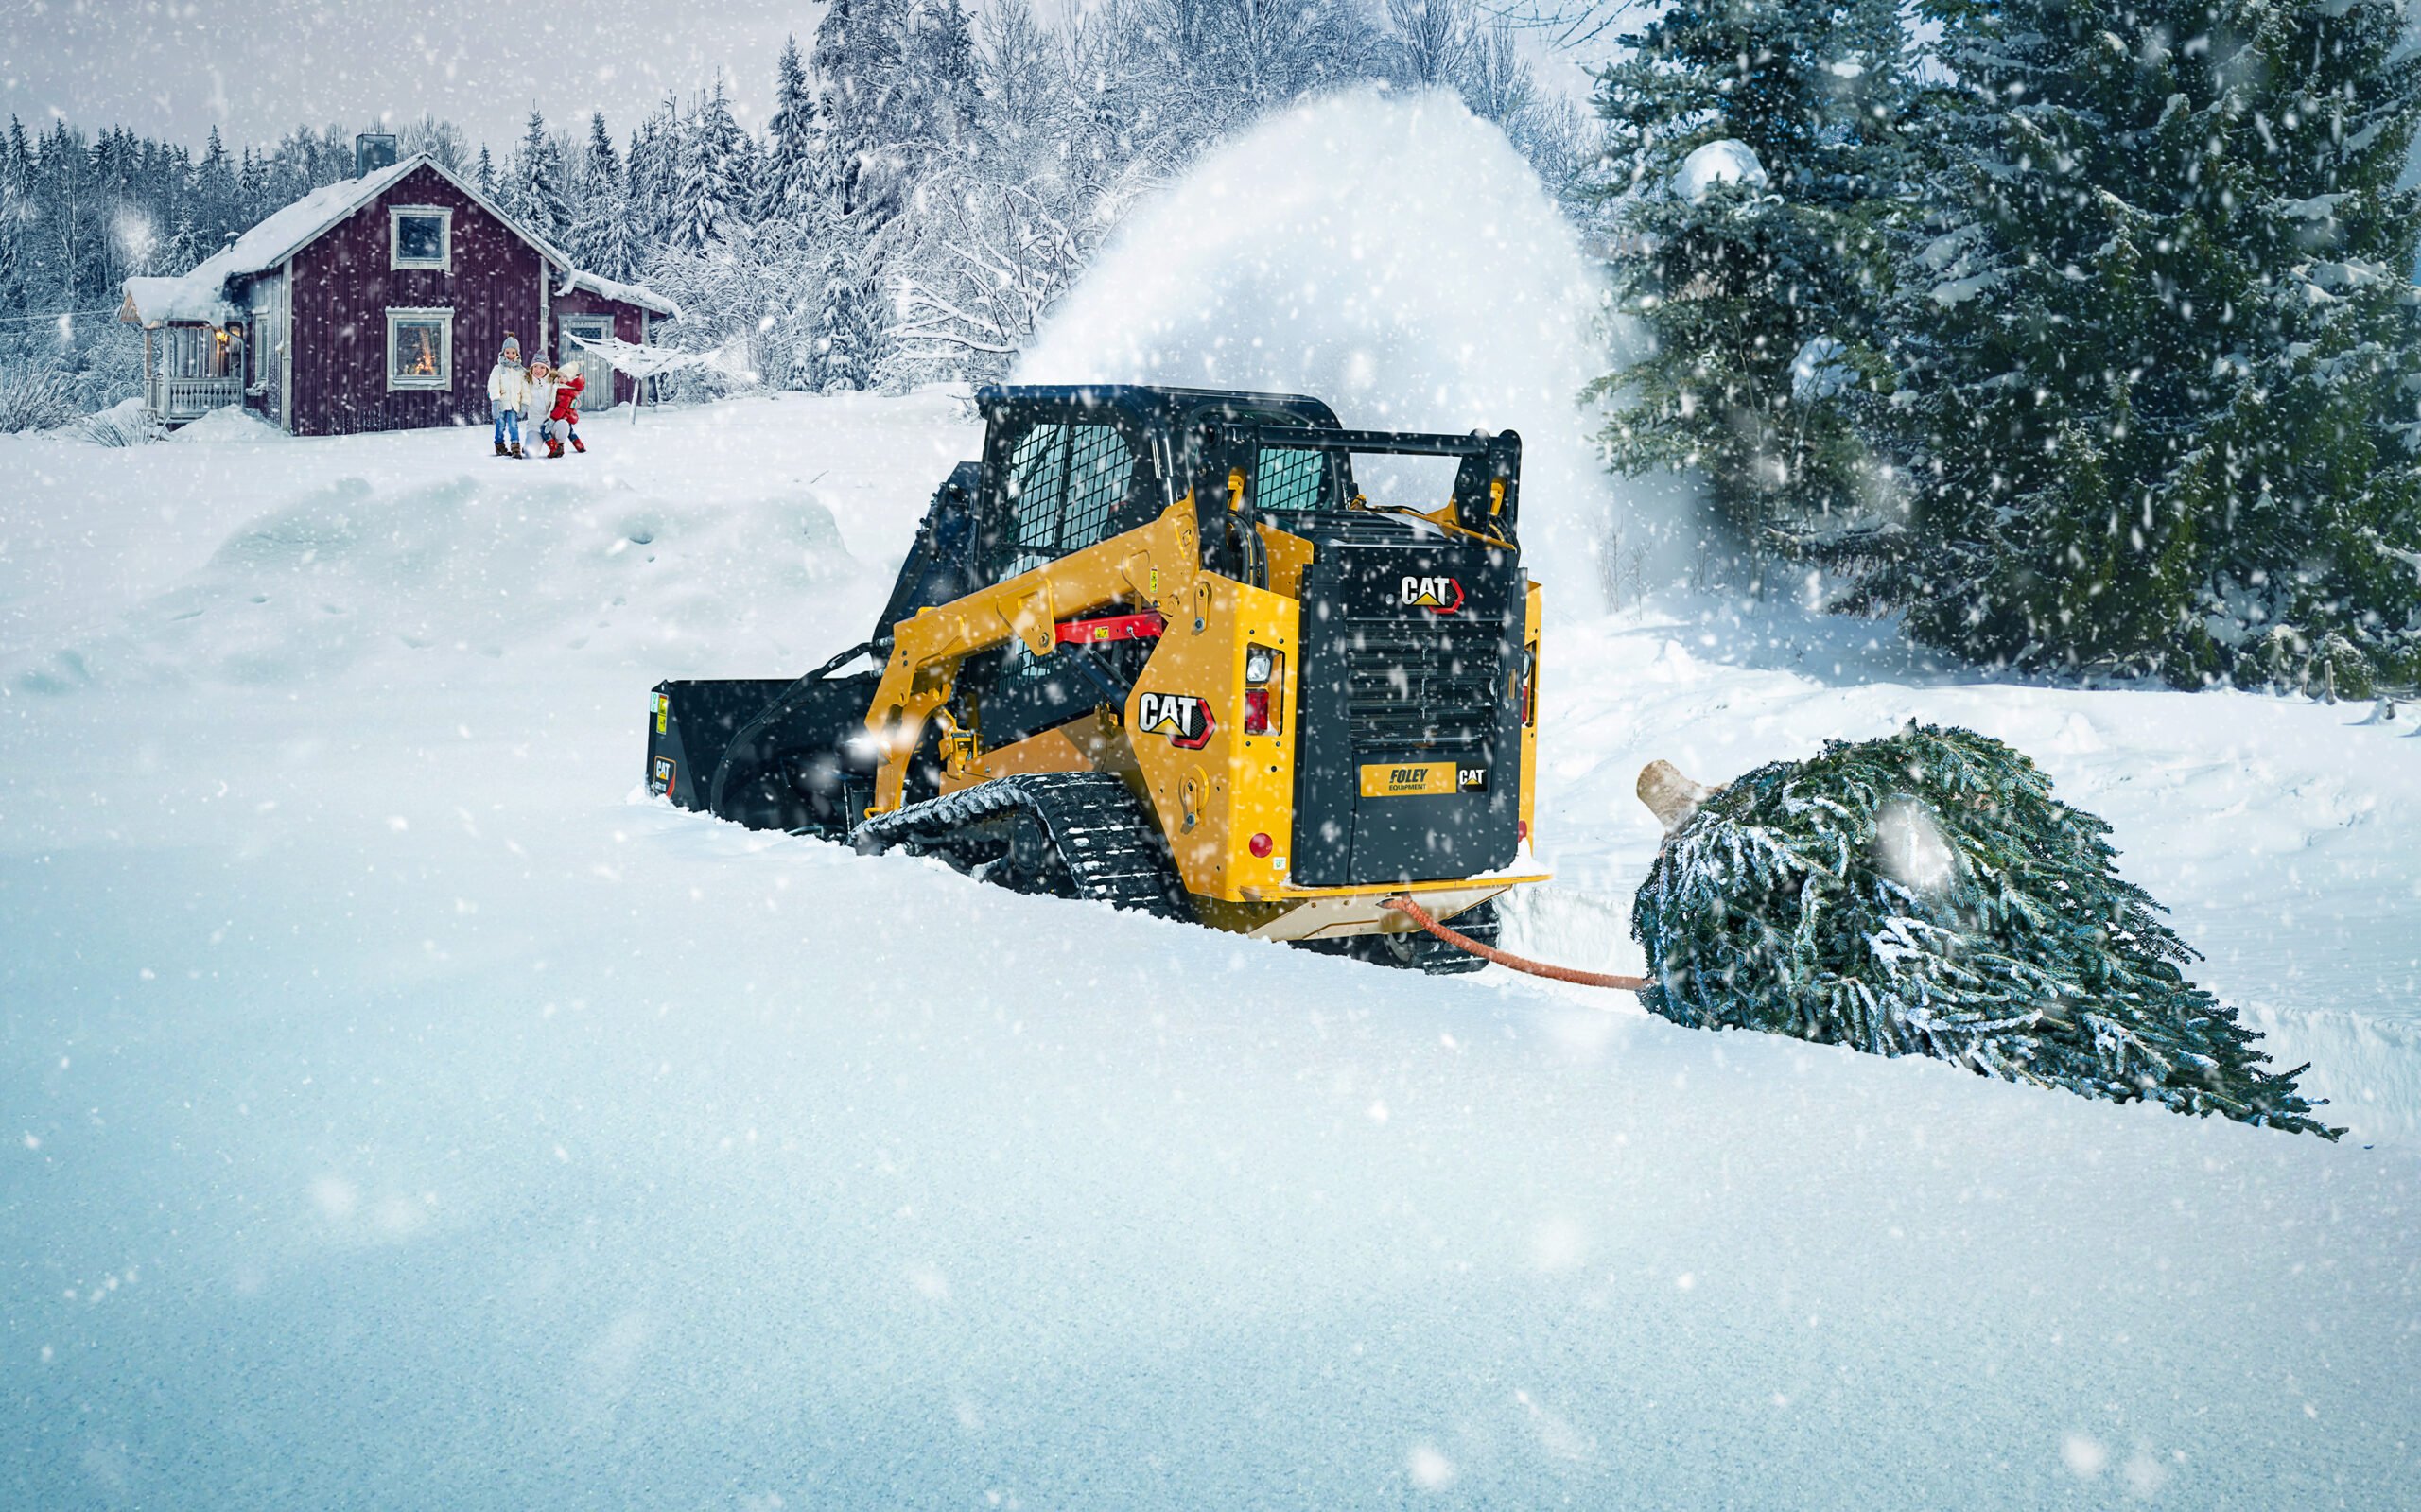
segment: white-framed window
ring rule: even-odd
[[[452,209],[427,206],[392,206],[390,211],[392,269],[450,270]]]
[[[386,311],[388,390],[449,390],[452,385],[452,337],[453,310],[449,308],[392,308]]]

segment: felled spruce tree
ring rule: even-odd
[[[2421,61],[2404,47],[2405,8],[2371,0],[1927,0],[1950,78],[1925,133],[1942,156],[1894,264],[1888,345],[1899,383],[1890,407],[1869,410],[1905,471],[1907,528],[1880,533],[1854,606],[1905,608],[1914,635],[1991,664],[2360,693],[2421,677],[2421,304],[2408,279],[2421,243],[2421,197],[2396,186],[2421,117]]]
[[[1762,766],[1688,810],[1652,789],[1653,767],[1641,794],[1670,820],[1682,814],[1636,896],[1633,931],[1647,950],[1652,982],[1642,997],[1649,1010],[1692,1027],[1757,1029],[1887,1055],[1927,1054],[2001,1078],[2336,1138],[2293,1085],[2303,1069],[2274,1073],[2253,1031],[2178,969],[2196,954],[2158,918],[2159,904],[2115,875],[2107,824],[2057,801],[2045,775],[2020,752],[1973,732],[1912,724],[1886,739],[1829,743],[1815,759]]]

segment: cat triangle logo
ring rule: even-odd
[[[1401,580],[1400,601],[1405,607],[1422,607],[1438,614],[1453,614],[1459,610],[1464,600],[1463,591],[1457,579],[1446,576],[1420,576],[1406,575]]]
[[[1199,696],[1144,692],[1138,695],[1136,728],[1140,733],[1167,735],[1174,747],[1196,751],[1208,743],[1216,725],[1208,702]]]

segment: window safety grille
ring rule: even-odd
[[[1133,468],[1133,454],[1117,428],[1106,426],[1078,426],[1071,427],[1070,482],[1068,502],[1062,517],[1058,549],[1064,555],[1104,540],[1111,514],[1126,493]]]
[[[1006,487],[1015,524],[1009,558],[1000,575],[1009,577],[1097,543],[1106,535],[1114,513],[1127,492],[1134,469],[1133,449],[1116,427],[1104,425],[1040,425],[1026,432],[1011,448]]]
[[[1316,451],[1264,446],[1260,452],[1254,504],[1265,511],[1300,511],[1321,507],[1327,474],[1328,454]]]

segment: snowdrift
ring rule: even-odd
[[[1576,396],[1610,362],[1599,339],[1603,294],[1572,228],[1502,134],[1444,93],[1398,98],[1354,90],[1276,116],[1210,154],[1169,192],[1135,212],[1016,368],[1018,382],[1131,381],[1305,392],[1329,400],[1348,426],[1458,432],[1477,427],[1519,430],[1524,441],[1524,531],[1534,572],[1551,588],[1559,615],[1586,615],[1603,607],[1597,556],[1616,498],[1595,457]]]
[[[579,463],[496,462],[479,433],[438,432],[195,449],[0,442],[21,502],[0,527],[0,655],[85,648],[87,680],[0,681],[1,1198],[17,1247],[0,1284],[13,1442],[0,1504],[566,1506],[1402,1504],[2037,1505],[2155,1494],[2172,1504],[2396,1505],[2421,1411],[2410,1211],[2416,1159],[2377,1104],[2332,1108],[2358,1131],[2341,1146],[1983,1081],[1950,1067],[1667,1026],[1618,1001],[1489,975],[1437,982],[972,883],[937,864],[759,835],[637,801],[640,720],[658,676],[793,671],[862,634],[932,484],[974,440],[959,404],[943,400],[734,401],[600,430]],[[2358,977],[2399,947],[2421,743],[2276,701],[1951,686],[1860,624],[1707,619],[1686,600],[1659,616],[1565,624],[1547,678],[1541,827],[1564,878],[1526,927],[1611,936],[1655,833],[1628,787],[1648,754],[1715,777],[1922,710],[2003,733],[2117,824],[2126,860],[2207,949],[2243,886],[2298,898],[2374,898],[2344,937],[2240,938],[2284,1008],[2406,1000]]]
[[[218,532],[215,549],[142,600],[100,615],[61,571],[44,615],[26,611],[0,620],[0,685],[33,693],[198,682],[276,687],[322,683],[361,665],[416,652],[436,660],[614,651],[674,675],[723,657],[767,669],[824,659],[820,637],[844,604],[869,618],[880,606],[883,570],[903,551],[926,492],[976,442],[956,401],[934,396],[898,403],[758,400],[652,417],[645,426],[592,426],[593,454],[576,462],[502,461],[487,455],[484,430],[366,437],[340,447],[297,442],[247,418],[197,422],[172,440],[209,449],[203,463],[175,445],[142,461],[165,531],[191,557]],[[838,430],[854,477],[848,487],[824,488],[810,475],[723,465],[782,426],[802,425],[810,414]],[[128,524],[89,452],[44,474],[26,500],[27,527],[87,512],[106,541]],[[853,557],[836,511],[852,515],[849,536],[875,558],[870,570]],[[172,544],[128,539],[124,549],[136,559]],[[28,541],[24,568],[44,567],[41,544]],[[865,507],[871,481],[882,507]]]

